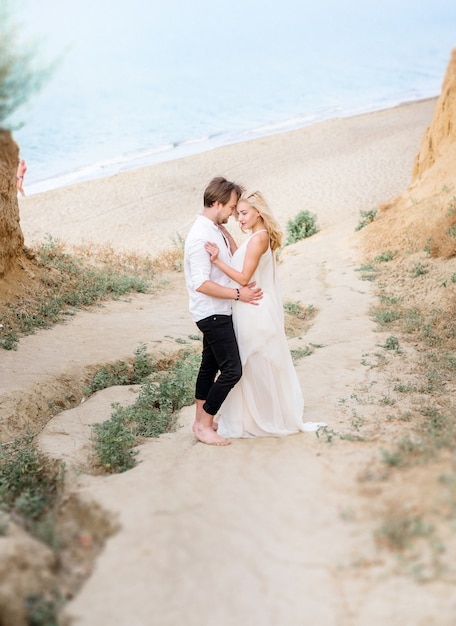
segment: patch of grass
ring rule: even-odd
[[[428,449],[421,440],[411,438],[409,434],[398,441],[395,448],[388,450],[383,449],[381,452],[383,462],[390,467],[405,467],[415,462],[422,462],[423,459],[428,458]]]
[[[410,383],[396,383],[393,390],[399,393],[412,393],[417,391],[417,385],[412,383],[408,382]]]
[[[401,313],[399,310],[383,306],[379,306],[374,309],[374,318],[377,323],[382,326],[388,325],[397,320],[401,317]]]
[[[415,277],[421,276],[427,274],[429,271],[428,267],[419,261],[420,262],[417,262],[413,268],[412,272],[412,276]]]
[[[47,598],[40,594],[30,594],[25,600],[25,606],[27,617],[27,626],[59,626],[58,613],[64,603],[63,599],[59,598]]]
[[[305,210],[299,213],[292,219],[288,220],[286,228],[287,236],[285,246],[292,244],[309,237],[318,232],[317,216],[309,211]]]
[[[393,305],[397,305],[401,302],[399,297],[383,293],[382,293],[380,294],[379,295],[379,301],[383,304],[393,306]]]
[[[9,516],[2,511],[0,509],[0,537],[5,535],[7,531],[9,523]]]
[[[390,250],[387,250],[374,257],[375,262],[387,262],[392,260],[396,255],[396,253]]]
[[[355,270],[361,273],[361,280],[368,281],[373,281],[377,278],[379,271],[374,264],[370,263],[365,263]]]
[[[400,344],[398,339],[394,335],[390,335],[385,341],[385,343],[381,346],[387,350],[399,352],[400,350]]]
[[[176,428],[177,410],[194,402],[195,383],[200,361],[200,355],[194,352],[186,351],[179,355],[179,359],[165,371],[155,372],[153,377],[147,377],[143,382],[136,402],[128,407],[114,406],[115,410],[109,421],[94,425],[94,450],[95,464],[103,470],[109,472],[123,472],[135,465],[133,446],[137,444],[141,437],[157,437],[166,432],[171,432]]]
[[[354,230],[359,231],[370,223],[374,221],[378,211],[378,209],[374,209],[372,210],[360,211],[360,220],[358,224]]]
[[[122,385],[139,384],[156,369],[156,362],[152,355],[148,353],[146,344],[141,343],[135,351],[135,355],[133,361],[129,363],[122,361],[112,364],[103,365],[95,374],[89,383],[85,390],[85,395],[89,396],[97,391],[116,385]]]
[[[396,400],[395,399],[388,396],[382,396],[379,400],[379,404],[386,406],[392,406],[396,404]]]
[[[284,310],[291,315],[299,319],[303,319],[307,320],[313,318],[315,314],[315,310],[312,304],[307,307],[305,307],[299,302],[286,301],[283,306]]]
[[[132,468],[135,464],[133,447],[136,440],[136,434],[133,426],[126,421],[120,412],[116,412],[108,421],[93,425],[94,439],[94,453],[97,463],[104,471],[111,472],[122,472]]]
[[[3,325],[1,325],[0,332],[0,347],[1,347],[7,350],[16,350],[19,342],[19,339],[17,335],[14,331],[4,331]]]
[[[51,464],[36,448],[31,433],[24,437],[16,439],[8,444],[2,444],[0,448],[0,507],[5,511],[13,512],[22,518],[27,529],[37,538],[43,540],[49,539],[50,545],[55,544],[56,540],[55,531],[48,528],[53,525],[52,513],[57,500],[58,494],[62,481],[64,469],[62,465]]]
[[[314,352],[316,348],[321,348],[324,346],[321,344],[315,344],[311,343],[304,347],[290,350],[293,360],[296,361],[303,357],[310,356]]]
[[[310,326],[312,321],[317,316],[318,310],[313,305],[305,306],[298,301],[288,301],[283,304],[284,314],[284,320],[285,332],[288,337],[293,337],[298,335],[302,332],[306,332]]]
[[[364,442],[368,440],[363,436],[350,433],[340,433],[328,427],[323,428],[319,428],[316,432],[316,436],[319,438],[325,438],[326,442],[327,443],[331,444],[335,438],[345,441],[360,442]]]
[[[424,255],[419,263],[405,257],[398,260],[393,259],[388,267],[379,265],[379,304],[371,310],[371,315],[381,327],[389,326],[395,331],[383,343],[385,361],[382,367],[388,374],[388,382],[395,386],[391,393],[409,394],[398,398],[394,410],[385,407],[386,419],[376,423],[382,430],[378,441],[388,441],[379,445],[379,453],[387,478],[394,476],[399,498],[413,506],[411,514],[399,513],[389,516],[376,532],[377,543],[393,550],[408,553],[400,555],[401,572],[420,580],[443,579],[455,576],[451,563],[443,565],[441,554],[445,550],[431,526],[425,520],[431,520],[450,542],[454,541],[450,532],[456,528],[456,491],[438,483],[438,476],[445,472],[445,477],[454,474],[454,460],[456,452],[455,392],[456,386],[456,339],[455,308],[450,278],[455,267],[453,258],[435,259],[432,255],[424,262]],[[442,274],[447,276],[447,291],[440,289]],[[393,358],[406,344],[407,348],[400,359]],[[381,400],[382,404],[392,404],[386,394]],[[417,288],[416,281],[419,276],[421,285]],[[404,369],[404,381],[399,372]],[[413,490],[407,489],[413,480]],[[416,514],[417,506],[423,513]],[[424,478],[422,488],[419,483]]]
[[[402,329],[404,333],[410,334],[415,333],[420,330],[424,322],[424,317],[421,311],[416,307],[410,307],[404,309],[402,313]]]
[[[47,328],[64,320],[65,316],[74,314],[76,309],[91,306],[109,298],[116,299],[130,292],[144,293],[148,291],[153,275],[149,269],[140,271],[126,267],[118,268],[108,264],[102,265],[95,265],[65,252],[62,245],[50,237],[34,251],[34,260],[38,279],[29,287],[24,295],[13,302],[3,303],[0,307],[0,312],[3,328],[0,329],[0,346],[6,349],[15,349],[21,336],[33,333],[36,329]]]
[[[411,547],[415,538],[429,537],[434,531],[434,526],[425,522],[421,516],[413,515],[409,515],[398,513],[394,513],[386,519],[380,527],[375,531],[375,539],[380,546],[384,546],[392,550],[401,551]]]
[[[425,419],[418,427],[418,431],[422,434],[423,438],[428,442],[428,447],[435,449],[445,449],[454,450],[456,442],[456,428],[454,416],[434,406],[426,406],[420,410]]]

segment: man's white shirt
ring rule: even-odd
[[[211,263],[209,253],[204,249],[205,242],[212,242],[217,244],[219,248],[219,259],[228,264],[231,264],[231,254],[225,238],[219,228],[208,218],[202,215],[198,215],[185,240],[184,265],[185,278],[189,296],[189,308],[192,318],[195,322],[215,314],[232,315],[232,301],[228,299],[215,298],[196,291],[204,282],[209,280],[225,287],[230,287],[231,279],[219,269]]]

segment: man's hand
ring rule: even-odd
[[[252,282],[245,286],[240,288],[240,299],[242,302],[249,303],[253,305],[258,306],[258,300],[260,300],[264,297],[261,288],[255,288],[256,282]]]

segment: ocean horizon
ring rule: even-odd
[[[399,4],[386,0],[380,5],[368,2],[361,8],[352,0],[341,6],[334,0],[323,0],[316,5],[296,0],[231,0],[195,0],[190,7],[184,0],[168,0],[165,6],[157,0],[112,0],[84,1],[64,6],[54,0],[24,0],[20,16],[22,39],[40,39],[38,61],[49,62],[59,57],[57,68],[40,93],[12,117],[13,134],[28,165],[24,188],[30,194],[193,154],[224,145],[297,128],[328,119],[363,114],[438,96],[452,50],[456,45],[456,4],[447,0],[425,0],[418,6],[408,0]]]

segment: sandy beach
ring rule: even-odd
[[[63,608],[62,625],[84,626],[446,626],[456,624],[456,607],[452,585],[438,580],[423,584],[398,569],[396,556],[377,547],[373,535],[387,509],[402,506],[400,485],[362,479],[377,466],[379,443],[333,440],[310,433],[260,440],[236,440],[223,449],[196,443],[190,430],[195,407],[187,407],[180,412],[178,431],[140,445],[137,466],[121,475],[95,476],[83,471],[90,452],[91,424],[110,418],[112,402],[133,403],[136,389],[116,386],[97,393],[79,406],[56,415],[44,425],[38,444],[45,453],[67,464],[68,507],[76,500],[99,510],[115,529],[91,569],[82,573],[85,581],[78,595]],[[371,366],[383,337],[368,314],[375,297],[373,284],[360,279],[362,253],[355,230],[362,211],[371,210],[407,189],[420,140],[433,115],[435,100],[427,100],[365,115],[327,121],[297,130],[216,149],[209,152],[19,199],[21,224],[27,246],[50,235],[71,247],[94,244],[152,256],[171,246],[174,238],[184,236],[201,206],[204,187],[213,176],[223,175],[265,195],[284,229],[288,220],[304,209],[317,214],[320,231],[309,239],[287,247],[282,253],[279,268],[284,300],[314,306],[318,313],[308,332],[290,340],[290,348],[317,346],[312,354],[295,363],[305,398],[305,421],[325,421],[332,431],[349,432],[355,416],[362,413],[366,430],[386,445],[395,435],[386,418],[388,409],[375,401],[360,406],[356,397],[367,389],[376,399],[386,393],[390,384],[384,371]],[[160,292],[105,304],[95,310],[80,312],[66,323],[20,340],[18,350],[2,353],[0,363],[1,420],[16,411],[18,428],[25,426],[20,417],[76,388],[88,368],[131,356],[141,341],[152,351],[165,353],[196,331],[188,312],[183,273],[171,272]],[[432,490],[423,484],[421,495],[410,489],[410,503]],[[229,227],[239,237],[236,223]]]

